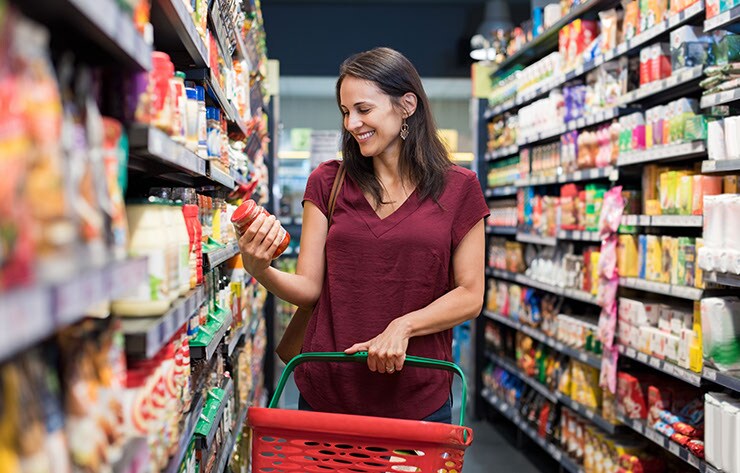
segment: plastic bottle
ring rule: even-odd
[[[270,215],[264,208],[256,204],[255,200],[249,199],[240,205],[234,212],[231,218],[232,223],[238,236],[240,236],[246,231],[257,216],[261,213],[266,216]],[[281,242],[273,255],[273,259],[279,257],[287,248],[290,242],[290,235],[281,225],[280,232],[277,237]]]
[[[143,279],[132,292],[112,302],[112,313],[123,316],[155,316],[162,315],[170,308],[170,287],[168,278],[167,261],[168,242],[167,233],[163,225],[160,212],[162,204],[160,199],[152,197],[147,200],[136,202],[129,202],[126,206],[126,210],[130,233],[129,254],[133,257],[147,257],[147,277]]]
[[[185,74],[180,71],[176,71],[172,79],[170,80],[173,109],[172,136],[173,140],[179,143],[185,143],[186,138],[187,102],[187,95],[185,89]]]
[[[172,216],[173,226],[177,238],[178,278],[179,283],[178,290],[179,295],[183,296],[190,290],[191,286],[190,282],[191,278],[190,260],[191,248],[190,239],[183,213],[183,202],[175,200],[170,207],[170,212]]]
[[[209,160],[219,160],[221,155],[221,143],[220,109],[213,107],[208,107],[206,111],[207,123],[207,152]]]
[[[208,159],[207,144],[207,123],[206,114],[205,91],[204,87],[200,86],[196,86],[198,106],[198,128],[197,137],[198,141],[197,146],[197,154],[204,159]]]
[[[187,118],[186,123],[186,138],[185,143],[187,148],[196,153],[198,146],[198,108],[197,93],[196,88],[186,87],[185,91],[187,96],[186,111]]]

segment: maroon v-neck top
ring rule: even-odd
[[[455,165],[448,172],[446,186],[438,205],[430,198],[420,201],[415,190],[394,213],[381,220],[358,186],[347,176],[339,193],[326,243],[326,273],[323,288],[306,332],[303,352],[341,352],[356,343],[366,341],[380,334],[395,318],[425,307],[449,291],[452,252],[474,225],[490,213],[475,174]],[[413,419],[423,419],[440,408],[450,395],[452,375],[443,371],[407,367],[393,374],[371,373],[365,364],[349,363],[308,363],[298,367],[295,374],[296,383],[304,399],[316,410],[343,413]],[[329,196],[339,165],[339,161],[330,161],[320,165],[309,177],[303,200],[313,202],[326,215]],[[410,339],[407,354],[451,361],[452,330]]]

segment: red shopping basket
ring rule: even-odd
[[[268,408],[250,407],[248,413],[249,424],[252,429],[252,473],[313,472],[340,472],[344,473],[365,472],[398,472],[457,473],[462,471],[464,451],[472,442],[472,429],[463,426],[467,391],[465,377],[461,369],[453,363],[437,360],[411,356],[406,357],[405,365],[447,370],[459,375],[462,380],[462,399],[459,425],[353,415],[279,409],[275,408],[290,374],[297,365],[309,361],[344,361],[367,362],[367,352],[348,355],[341,353],[304,353],[291,360],[283,372]]]

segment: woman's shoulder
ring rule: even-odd
[[[448,181],[447,184],[456,185],[471,181],[477,181],[477,177],[476,173],[470,170],[457,165],[453,165],[449,167],[446,176]]]
[[[309,179],[309,180],[324,183],[329,183],[330,186],[337,175],[341,160],[331,160],[320,163],[311,173]]]

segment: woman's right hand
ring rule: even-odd
[[[257,278],[269,268],[274,255],[281,242],[278,238],[280,231],[281,225],[274,215],[267,216],[260,214],[251,224],[247,230],[241,235],[238,241],[244,267],[249,274]]]

